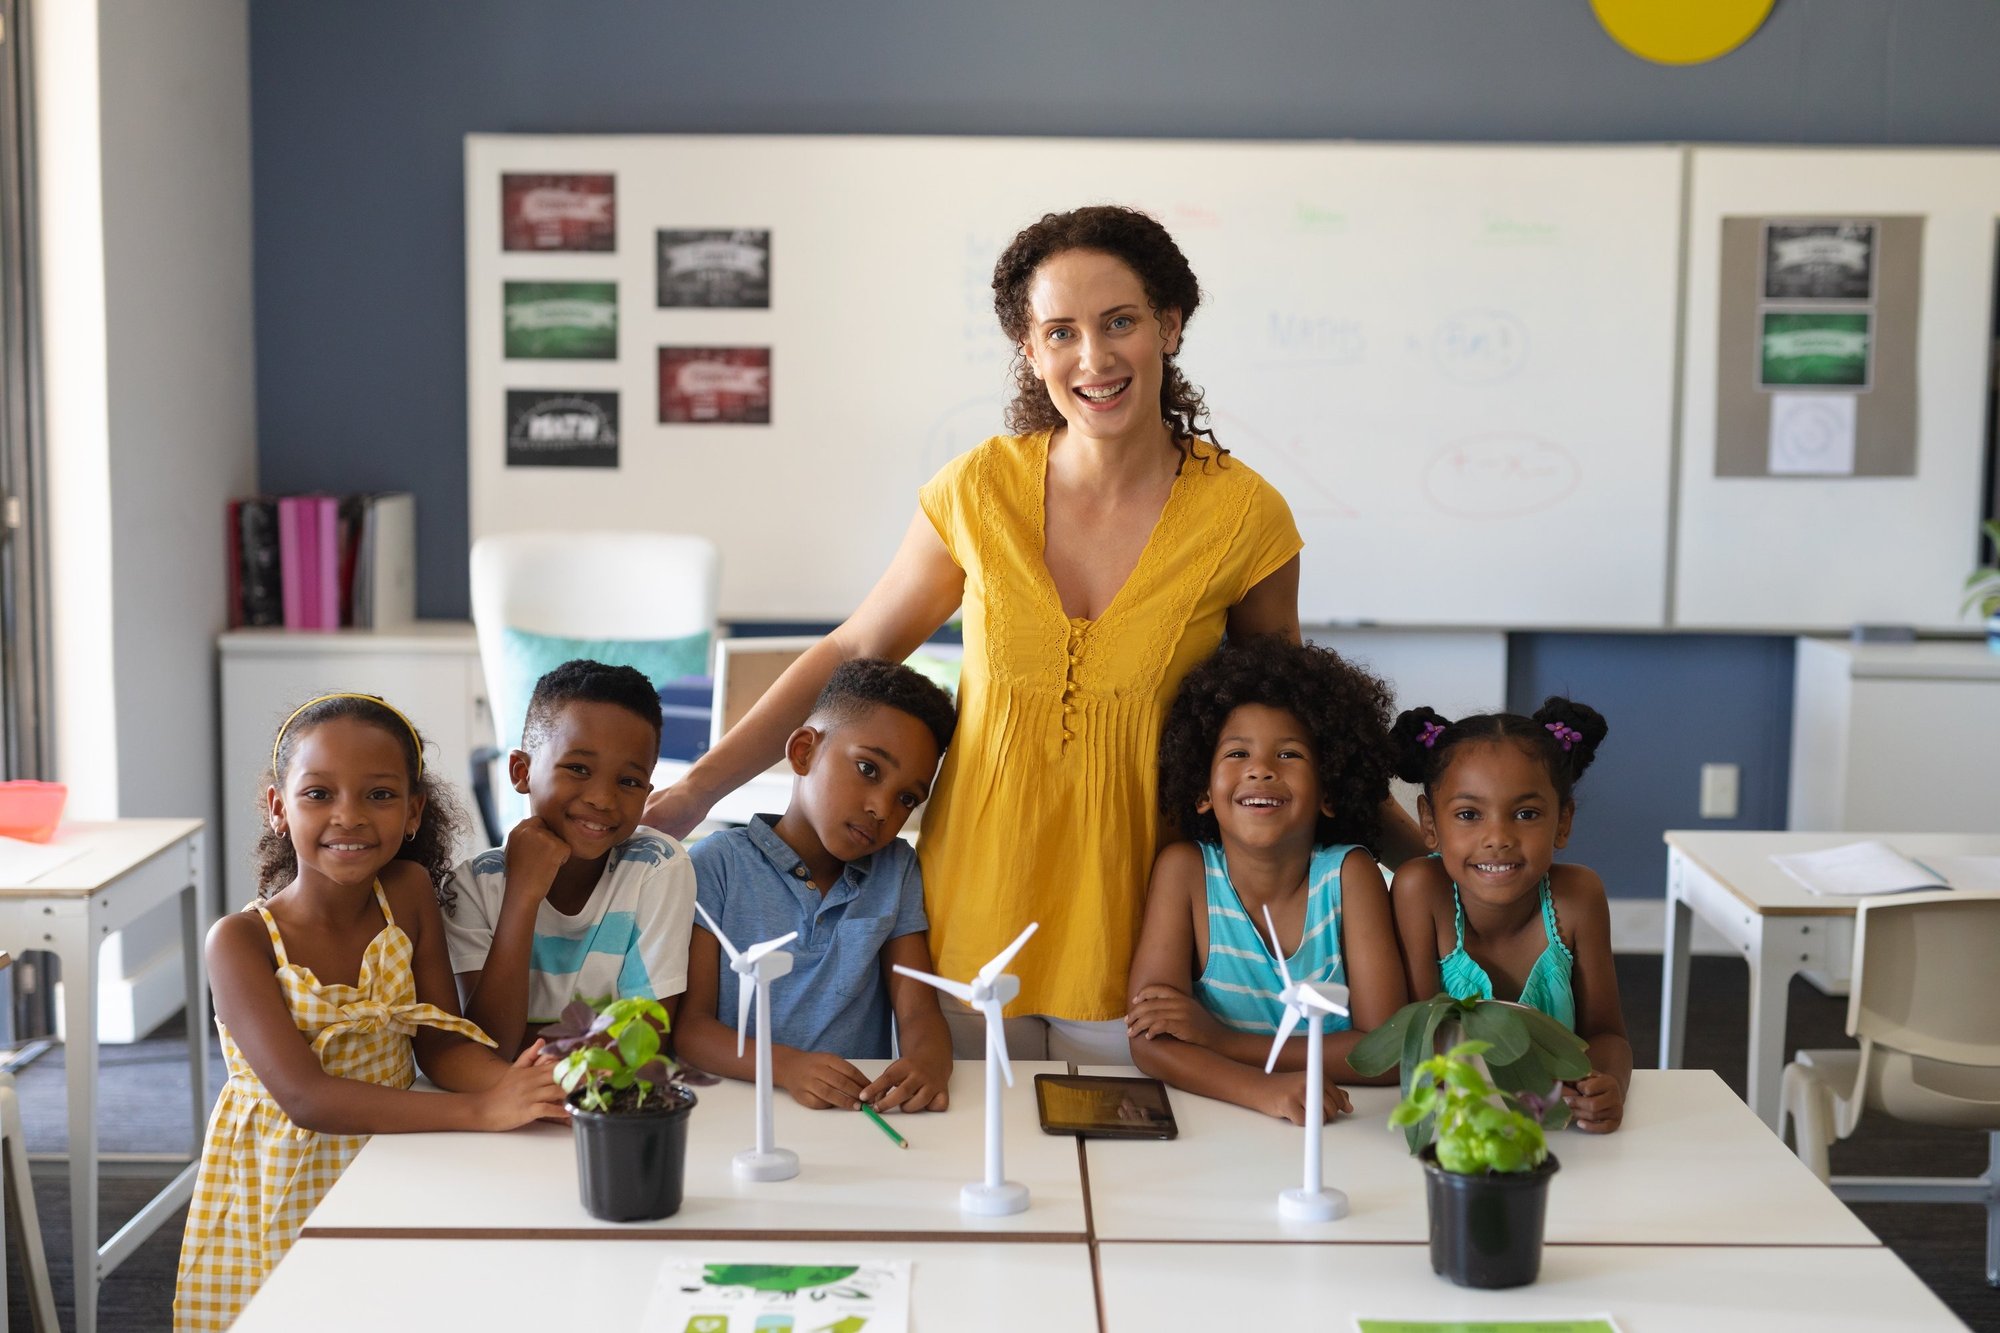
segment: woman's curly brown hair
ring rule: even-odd
[[[1012,371],[1016,393],[1006,412],[1007,427],[1018,434],[1056,428],[1065,422],[1020,349],[1033,326],[1028,294],[1036,270],[1051,257],[1072,250],[1094,250],[1118,258],[1136,274],[1156,319],[1165,310],[1179,311],[1183,336],[1200,302],[1200,287],[1183,253],[1166,229],[1149,215],[1129,207],[1101,205],[1046,215],[1018,233],[997,261],[993,274],[994,309],[1003,331],[1014,347]],[[1188,381],[1169,352],[1163,363],[1160,414],[1185,465],[1191,459],[1205,462],[1227,456],[1207,421],[1203,392]]]
[[[1389,793],[1391,771],[1388,730],[1392,697],[1387,684],[1328,649],[1295,643],[1275,634],[1227,642],[1184,679],[1164,726],[1160,748],[1158,801],[1162,814],[1177,821],[1182,831],[1202,841],[1220,841],[1215,815],[1196,808],[1208,791],[1214,756],[1225,721],[1236,707],[1255,704],[1287,711],[1302,724],[1311,740],[1322,797],[1334,814],[1321,813],[1314,833],[1317,845],[1355,843],[1373,849],[1380,834],[1380,808]]]
[[[454,849],[467,824],[467,818],[451,787],[420,761],[421,739],[399,713],[372,696],[336,695],[316,700],[292,719],[276,740],[274,767],[265,773],[259,789],[273,785],[282,790],[285,775],[300,739],[320,725],[339,718],[349,718],[375,725],[398,741],[413,788],[425,796],[423,815],[413,838],[399,847],[393,859],[414,862],[424,869],[433,884],[441,909],[450,914],[457,894],[446,884],[454,864]],[[260,797],[258,816],[261,832],[252,856],[259,898],[266,898],[297,875],[297,856],[289,837],[271,827],[266,806]]]

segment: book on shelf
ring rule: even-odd
[[[254,496],[233,500],[226,506],[230,627],[283,627],[288,629],[393,628],[415,621],[415,498],[404,491],[353,495]]]

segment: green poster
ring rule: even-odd
[[[1768,388],[1807,386],[1867,387],[1870,381],[1871,315],[1866,312],[1765,313],[1762,317],[1760,386]]]
[[[609,282],[509,282],[504,283],[505,358],[516,359],[616,360],[617,351],[617,284]]]
[[[1577,1319],[1413,1320],[1356,1318],[1358,1333],[1618,1333],[1616,1325],[1607,1317]]]

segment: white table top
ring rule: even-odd
[[[1691,861],[1751,910],[1764,915],[1852,915],[1856,899],[1814,894],[1770,861],[1771,855],[1810,852],[1869,840],[1883,842],[1908,857],[2000,855],[2000,833],[1976,834],[1853,832],[1786,832],[1667,830],[1663,836],[1670,849]]]
[[[1562,1167],[1550,1186],[1547,1238],[1551,1244],[1880,1245],[1876,1239],[1710,1070],[1635,1071],[1624,1124],[1610,1136],[1558,1133],[1551,1146]],[[1386,1128],[1389,1111],[1399,1097],[1395,1088],[1351,1088],[1356,1113],[1324,1130],[1324,1182],[1349,1194],[1351,1215],[1331,1223],[1295,1223],[1278,1217],[1277,1193],[1301,1182],[1303,1130],[1273,1117],[1176,1090],[1169,1092],[1181,1136],[1172,1142],[1087,1139],[1086,1154],[1095,1235],[1101,1240],[1355,1242],[1428,1242],[1428,1226],[1421,1165],[1408,1154],[1402,1131]]]
[[[747,1183],[732,1176],[732,1157],[754,1141],[752,1085],[731,1081],[703,1090],[690,1122],[685,1203],[676,1216],[649,1223],[609,1224],[588,1216],[579,1202],[574,1148],[568,1127],[540,1124],[503,1134],[377,1135],[365,1146],[307,1221],[304,1234],[568,1237],[624,1232],[721,1236],[750,1233],[781,1240],[822,1232],[862,1236],[907,1235],[949,1239],[972,1233],[1081,1240],[1085,1226],[1079,1155],[1074,1137],[1044,1135],[1038,1124],[1032,1075],[1066,1070],[1059,1062],[1014,1062],[1015,1085],[1006,1092],[1006,1174],[1032,1191],[1029,1210],[1011,1217],[977,1218],[960,1213],[959,1186],[980,1178],[983,1167],[983,1062],[960,1063],[952,1071],[950,1111],[888,1117],[912,1146],[900,1150],[859,1112],[808,1111],[780,1091],[775,1102],[775,1143],[799,1154],[802,1172],[789,1182]],[[888,1062],[860,1061],[857,1066],[873,1075]]]
[[[238,1333],[352,1333],[356,1329],[637,1330],[660,1266],[670,1259],[783,1263],[905,1259],[911,1261],[912,1333],[1098,1333],[1089,1249],[1080,1242],[991,1244],[821,1241],[571,1240],[557,1245],[527,1240],[303,1239],[296,1243],[234,1325]]]
[[[1481,1291],[1457,1287],[1431,1271],[1428,1245],[1322,1247],[1105,1243],[1098,1248],[1107,1333],[1144,1333],[1164,1329],[1310,1329],[1350,1333],[1355,1316],[1443,1320],[1565,1318],[1610,1314],[1624,1333],[1763,1333],[1782,1328],[1878,1333],[1882,1330],[1957,1329],[1964,1327],[1894,1254],[1886,1249],[1546,1246],[1539,1281],[1521,1289]]]
[[[188,818],[148,818],[59,824],[48,845],[84,845],[82,854],[39,875],[26,885],[0,885],[0,896],[41,897],[88,897],[136,866],[202,829],[203,820]]]

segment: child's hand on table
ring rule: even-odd
[[[798,1103],[810,1109],[859,1109],[862,1093],[870,1084],[865,1075],[847,1060],[832,1054],[802,1051],[791,1051],[780,1056],[774,1051],[774,1077]]]
[[[1616,1079],[1607,1074],[1594,1071],[1582,1079],[1563,1085],[1563,1097],[1570,1110],[1574,1127],[1587,1133],[1608,1133],[1618,1128],[1622,1120],[1624,1093]]]
[[[1227,1031],[1195,998],[1169,986],[1154,984],[1142,988],[1134,998],[1126,1019],[1128,1038],[1170,1036],[1189,1044],[1213,1049]]]
[[[895,1061],[860,1093],[860,1098],[880,1111],[899,1109],[905,1112],[944,1111],[948,1106],[949,1064],[929,1062],[912,1057],[904,1057]]]
[[[494,1130],[512,1129],[538,1119],[568,1122],[570,1115],[565,1093],[555,1080],[550,1062],[542,1053],[542,1043],[537,1041],[524,1050],[494,1084],[485,1091],[477,1094],[483,1127]]]
[[[1266,1113],[1301,1126],[1305,1124],[1307,1076],[1303,1071],[1264,1074],[1265,1090],[1262,1108]],[[1330,1123],[1339,1114],[1352,1112],[1352,1104],[1345,1090],[1328,1077],[1323,1079],[1322,1119]]]

